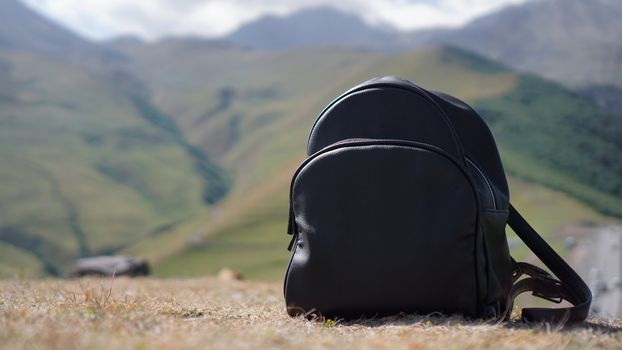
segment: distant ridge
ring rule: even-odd
[[[622,0],[533,0],[522,4],[507,7],[474,20],[462,28],[455,29],[439,28],[403,33],[385,28],[374,28],[355,15],[344,13],[329,7],[305,9],[285,17],[266,16],[243,26],[225,39],[241,45],[261,49],[282,49],[331,45],[379,50],[402,51],[424,46],[451,45],[475,52],[487,58],[502,62],[518,70],[530,72],[561,82],[572,87],[581,87],[589,85],[613,85],[622,89]]]
[[[304,9],[286,17],[268,16],[259,19],[240,28],[225,38],[235,43],[245,46],[262,49],[283,49],[316,46],[327,46],[336,45],[376,47],[393,38],[395,34],[390,28],[374,28],[367,24],[358,16],[340,11],[329,7],[316,7]]]

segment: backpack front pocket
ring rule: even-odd
[[[291,198],[297,237],[295,249],[286,274],[285,297],[290,315],[312,311],[328,317],[355,317],[394,314],[402,312],[423,314],[437,311],[476,316],[480,293],[481,272],[477,269],[478,204],[473,186],[463,166],[437,148],[421,143],[393,140],[349,140],[326,148],[310,157],[297,171],[292,181]]]

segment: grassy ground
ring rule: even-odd
[[[214,279],[165,280],[150,279],[144,280],[117,279],[113,280],[28,280],[0,282],[0,347],[8,349],[34,348],[38,349],[105,348],[225,348],[273,349],[284,348],[396,349],[457,349],[466,348],[489,349],[619,349],[622,342],[622,322],[592,319],[583,325],[560,329],[557,325],[527,325],[515,322],[499,325],[468,321],[458,317],[416,316],[348,322],[333,321],[313,322],[290,318],[285,314],[280,284],[253,282],[221,281]]]

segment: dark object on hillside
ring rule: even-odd
[[[408,313],[427,314],[431,313],[460,314],[473,318],[509,320],[515,298],[526,291],[551,302],[569,301],[574,306],[561,308],[524,308],[521,316],[526,321],[560,323],[583,321],[587,317],[592,297],[589,288],[570,266],[550,247],[510,204],[508,185],[495,142],[487,126],[477,113],[462,101],[445,94],[426,90],[406,80],[387,77],[373,79],[350,90],[335,100],[320,114],[312,128],[308,142],[308,157],[294,174],[291,185],[288,233],[292,235],[293,254],[286,273],[284,290],[288,314],[352,319]],[[510,255],[505,229],[507,223],[556,277],[534,265],[514,261]]]
[[[97,276],[127,276],[131,277],[146,276],[150,275],[150,267],[147,261],[141,258],[137,258],[124,256],[98,256],[96,257],[82,258],[77,261],[71,274],[72,277]]]

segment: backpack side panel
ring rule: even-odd
[[[507,181],[495,141],[488,127],[481,117],[468,105],[454,97],[440,92],[431,92],[437,101],[446,111],[451,120],[468,159],[473,161],[481,170],[490,181],[495,203],[494,207],[485,204],[490,202],[483,201],[483,207],[482,220],[487,258],[488,284],[487,303],[493,303],[499,299],[502,311],[505,306],[505,296],[507,296],[512,285],[512,275],[514,267],[510,254],[505,229],[508,218],[509,196]]]
[[[509,191],[506,177],[496,144],[489,128],[480,116],[468,105],[464,102],[452,96],[438,92],[431,92],[431,94],[439,104],[447,113],[456,131],[457,135],[466,155],[471,159],[480,167],[490,180],[494,186],[497,208],[503,210],[508,210],[509,206]]]

